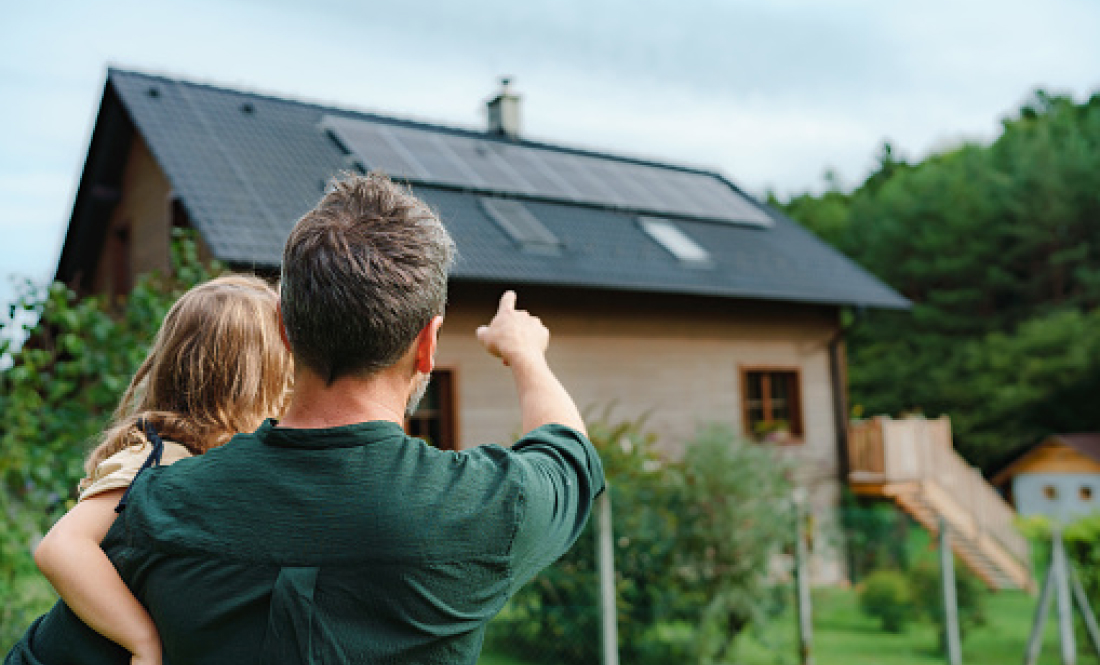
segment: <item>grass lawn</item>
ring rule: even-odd
[[[934,627],[926,622],[912,623],[903,634],[886,634],[878,629],[877,622],[859,613],[855,591],[839,589],[821,589],[814,593],[814,653],[816,665],[940,665],[946,660],[938,648]],[[963,640],[963,664],[968,665],[1014,665],[1022,662],[1037,599],[1020,592],[1001,592],[987,596],[987,625],[971,630]],[[746,636],[741,645],[743,665],[777,665],[795,662],[795,623],[793,612],[788,612],[765,629],[760,636]],[[1056,613],[1052,611],[1048,619],[1040,661],[1040,665],[1058,665],[1060,661],[1057,637]],[[1096,658],[1088,655],[1089,647],[1078,635],[1078,663],[1097,663]]]
[[[816,665],[942,665],[946,660],[939,650],[933,626],[926,622],[911,623],[903,634],[890,634],[879,631],[877,622],[859,613],[855,591],[842,589],[819,589],[814,592],[814,655]],[[963,665],[1017,665],[1023,662],[1024,651],[1037,599],[1020,592],[1001,592],[987,596],[987,625],[972,630],[963,640]],[[741,639],[738,665],[795,665],[797,652],[794,615],[792,608],[756,634],[747,635]],[[1045,633],[1040,665],[1060,665],[1056,613],[1052,607]],[[486,652],[478,665],[527,665],[524,661]],[[1079,630],[1078,635],[1078,664],[1093,665],[1099,662],[1090,652],[1090,647]]]

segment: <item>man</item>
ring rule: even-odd
[[[602,467],[574,403],[546,364],[549,333],[538,319],[515,307],[516,294],[505,292],[493,320],[475,333],[487,350],[510,367],[518,391],[524,436],[510,449],[489,445],[461,452],[440,451],[404,434],[401,423],[429,382],[441,324],[453,244],[441,223],[425,204],[381,175],[339,179],[317,207],[299,220],[284,249],[281,292],[283,329],[296,363],[294,392],[285,416],[202,456],[143,474],[133,485],[129,504],[103,544],[123,576],[154,617],[169,663],[476,663],[487,623],[515,590],[568,549],[580,533],[594,498],[604,487]],[[83,627],[47,615],[45,635],[70,633],[70,642],[44,646],[43,662],[58,662],[68,652],[86,656],[72,662],[118,662],[118,648]]]

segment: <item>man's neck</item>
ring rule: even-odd
[[[390,421],[403,425],[405,404],[408,397],[408,381],[402,381],[398,372],[384,371],[366,378],[352,377],[342,377],[329,386],[322,379],[309,370],[296,371],[294,392],[287,410],[279,422],[279,427],[302,429],[323,429],[371,421]]]

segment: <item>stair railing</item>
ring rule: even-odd
[[[954,526],[971,538],[991,537],[1019,563],[1027,567],[1029,559],[1029,545],[1015,528],[1015,511],[984,478],[978,469],[971,466],[953,449],[950,420],[945,416],[935,419],[916,418],[895,419],[883,417],[852,423],[850,430],[850,462],[853,480],[859,479],[887,484],[917,483],[926,488],[934,487],[963,511],[953,516]]]

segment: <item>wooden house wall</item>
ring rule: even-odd
[[[107,235],[96,269],[93,290],[98,293],[118,293],[120,289],[117,279],[123,273],[134,276],[155,270],[166,271],[170,264],[170,239],[171,211],[170,199],[171,189],[168,179],[139,134],[134,135],[122,180],[121,197],[110,218]],[[116,264],[121,257],[115,250],[119,247],[125,247],[125,256],[130,266],[121,267]],[[121,245],[120,234],[128,234],[128,241]]]

